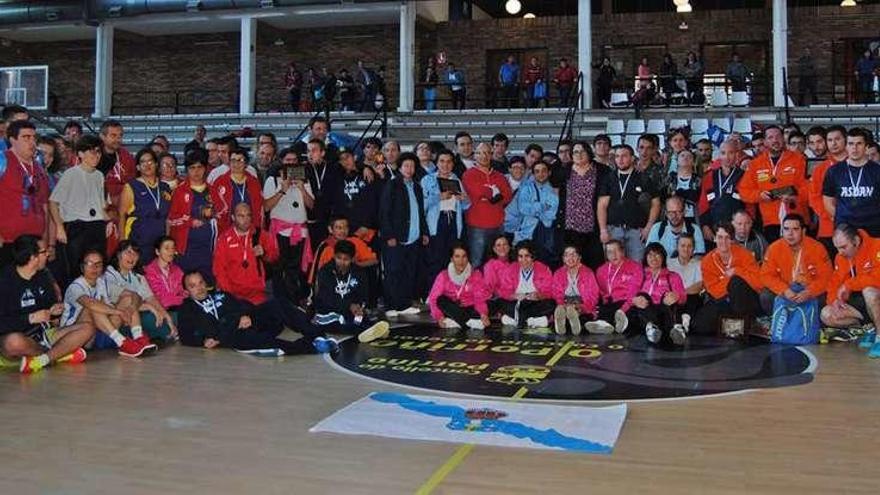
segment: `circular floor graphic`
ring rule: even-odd
[[[341,342],[340,351],[331,358],[334,363],[355,374],[386,382],[423,389],[489,397],[587,401],[685,398],[755,389],[797,385],[811,382],[817,361],[810,353],[798,347],[774,345],[763,342],[747,343],[710,337],[691,337],[685,349],[649,346],[644,337],[602,336],[559,337],[546,331],[514,331],[509,333],[494,329],[478,332],[450,332],[431,325],[410,325],[395,328],[388,338],[362,345],[354,337]]]

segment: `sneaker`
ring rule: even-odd
[[[324,337],[318,336],[313,341],[313,345],[319,354],[336,353],[339,349],[338,343],[335,339],[328,337]]]
[[[336,324],[336,323],[343,324],[345,323],[344,317],[340,313],[330,312],[332,313],[319,314],[315,314],[312,320],[313,324],[321,326]]]
[[[870,331],[864,334],[860,340],[858,344],[859,348],[864,349],[869,349],[873,346],[876,341],[876,332]]]
[[[123,343],[118,349],[118,354],[122,356],[129,357],[141,357],[144,353],[145,349],[143,345],[136,341],[132,339],[126,338]]]
[[[580,335],[582,327],[580,320],[580,316],[575,306],[566,306],[566,317],[571,328],[573,335]]]
[[[610,334],[615,331],[615,327],[609,323],[603,320],[597,320],[585,323],[584,327],[588,333],[593,334]]]
[[[880,342],[875,342],[870,349],[868,353],[868,357],[874,359],[880,358]]]
[[[685,313],[681,315],[681,324],[685,330],[685,331],[689,331],[690,327],[691,320],[691,316],[689,314]]]
[[[390,327],[387,321],[379,321],[359,334],[358,337],[359,342],[364,343],[372,342],[372,341],[386,337],[390,334]]]
[[[627,328],[629,323],[627,315],[621,310],[616,310],[614,317],[614,330],[618,333],[623,333]]]
[[[656,344],[660,342],[662,335],[661,331],[654,323],[648,322],[645,328],[645,332],[647,340],[652,343]]]
[[[401,315],[417,315],[421,313],[421,309],[415,306],[411,306],[407,308],[398,312],[400,316]]]
[[[388,318],[395,318],[399,316],[400,312],[396,310],[387,310],[384,315]]]
[[[831,329],[825,328],[820,328],[819,339],[819,343],[820,345],[824,345],[829,343],[829,334],[831,331]]]
[[[243,354],[259,357],[264,357],[268,358],[275,357],[281,357],[285,355],[284,351],[278,348],[266,348],[262,349],[248,349],[246,350],[236,349],[236,352]]]
[[[850,342],[858,338],[849,331],[850,330],[844,329],[837,329],[830,334],[830,339],[834,341],[841,342]]]
[[[564,335],[566,332],[566,315],[567,311],[565,306],[560,305],[555,308],[554,313],[554,326],[555,332],[559,335]]]
[[[41,370],[44,366],[39,363],[34,357],[28,356],[23,356],[21,360],[19,368],[20,373],[24,374],[28,374],[37,372]]]
[[[57,363],[78,364],[85,362],[87,357],[87,354],[84,348],[78,348],[73,352],[69,354],[58,359]]]
[[[502,315],[501,322],[503,326],[509,326],[516,327],[518,326],[518,322],[514,319],[510,317],[507,315]]]
[[[475,319],[469,319],[466,323],[467,327],[471,329],[478,330],[483,330],[485,329],[485,325],[484,325],[482,320],[474,318]]]
[[[528,328],[545,328],[549,327],[549,322],[547,316],[528,318],[526,322]]]
[[[687,330],[683,324],[675,324],[670,332],[670,336],[674,344],[680,346],[684,345],[686,341],[687,337]]]
[[[459,323],[454,320],[450,318],[445,318],[441,321],[441,325],[443,328],[456,329],[460,329],[461,327]]]
[[[139,338],[135,339],[135,342],[142,346],[144,350],[143,353],[146,354],[151,354],[157,351],[158,347],[150,341],[149,337],[145,334],[142,334]]]

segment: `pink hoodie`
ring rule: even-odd
[[[184,274],[181,268],[172,262],[169,266],[169,275],[166,279],[159,266],[158,259],[155,259],[144,268],[144,275],[152,291],[164,308],[168,308],[181,305],[187,296],[183,286],[183,280]]]
[[[655,304],[662,304],[662,300],[666,293],[673,292],[678,295],[678,304],[684,304],[687,298],[686,292],[680,275],[665,268],[661,269],[656,279],[653,279],[651,272],[649,268],[644,268],[644,279],[639,290],[640,293],[646,293],[651,296],[651,301]]]
[[[444,315],[437,305],[437,299],[441,296],[445,296],[457,302],[464,307],[473,307],[481,315],[488,315],[487,301],[488,295],[481,273],[475,269],[462,286],[455,284],[449,275],[448,270],[443,270],[437,276],[428,297],[428,303],[432,317],[438,321],[443,319]]]
[[[581,264],[578,269],[577,278],[577,286],[578,292],[582,300],[581,308],[583,313],[595,315],[597,305],[599,298],[599,288],[592,270],[585,265]],[[554,298],[558,304],[564,304],[565,294],[568,284],[568,268],[563,265],[553,274],[553,294]]]
[[[533,277],[534,277],[533,283],[540,299],[552,299],[553,295],[552,280],[552,273],[548,267],[539,261],[535,261],[533,265],[534,269]],[[499,291],[501,298],[509,300],[516,300],[515,294],[519,284],[520,274],[520,267],[518,263],[514,262],[503,272],[501,277]]]
[[[483,282],[489,298],[500,298],[500,287],[502,275],[511,265],[516,263],[495,258],[488,261],[482,266]]]
[[[625,302],[621,308],[625,313],[630,307],[633,299],[638,293],[642,284],[644,273],[641,265],[630,259],[624,259],[621,265],[614,269],[609,261],[599,267],[596,273],[596,277],[599,288],[600,301],[609,302]]]

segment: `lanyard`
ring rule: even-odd
[[[568,285],[568,289],[569,289],[573,292],[579,292],[578,289],[577,285],[578,277],[578,273],[575,273],[573,277],[569,271],[567,274]]]
[[[659,271],[657,274],[652,274],[651,277],[651,283],[648,290],[648,294],[653,297],[653,293],[660,275]]]
[[[858,179],[854,182],[853,177],[851,170],[851,166],[847,163],[847,170],[849,177],[851,185],[853,188],[853,194],[856,194],[860,185],[862,178],[862,174],[865,167],[859,167]]]
[[[610,296],[613,290],[613,285],[614,281],[618,275],[623,266],[623,263],[621,263],[614,272],[612,275],[610,272],[610,267],[609,269],[608,292]]]
[[[773,182],[775,182],[776,177],[778,168],[782,158],[782,157],[781,153],[780,156],[774,161],[772,157],[769,157],[772,165],[772,176],[774,180]]]
[[[803,247],[801,247],[798,252],[796,256],[794,265],[792,271],[791,277],[793,282],[797,280],[797,276],[800,270],[801,261],[801,257],[803,252]]]
[[[715,184],[720,184],[718,188],[718,198],[720,199],[722,197],[725,188],[731,180],[735,174],[736,170],[731,168],[731,171],[723,182],[721,182],[721,178],[724,171],[720,168],[718,170],[718,176]]]
[[[521,276],[523,281],[527,283],[530,281],[534,273],[534,268],[526,270],[524,269],[521,270]]]
[[[317,185],[318,192],[322,191],[322,183],[327,170],[327,166],[325,164],[320,176],[318,175],[317,171],[317,167],[313,165],[312,172],[315,178]]]
[[[460,301],[461,297],[461,295],[464,291],[467,285],[468,279],[466,279],[456,291],[456,300]]]
[[[156,194],[154,195],[151,187],[145,182],[144,183],[149,194],[155,206],[157,212],[160,211],[161,196],[160,189],[160,182],[157,181],[156,188]]]
[[[167,270],[167,274],[165,268],[163,268],[159,264],[159,273],[168,292],[172,292],[172,289],[170,281],[170,264]]]
[[[617,174],[618,182],[618,187],[620,191],[620,201],[623,201],[626,192],[628,188],[628,185],[633,173],[626,174],[628,178],[621,185],[620,180],[620,173],[618,170]]]
[[[241,244],[243,256],[242,265],[245,268],[247,268],[248,256],[248,241],[249,233],[247,233],[243,236],[239,236],[236,230],[235,234]]]
[[[730,256],[730,260],[727,264],[722,264],[721,257],[720,253],[714,253],[713,260],[716,266],[722,274],[720,278],[725,278],[727,270],[731,268],[733,261],[733,253],[731,252]]]
[[[246,202],[247,181],[239,187],[235,182],[236,181],[231,181],[233,187],[240,199],[240,202]]]

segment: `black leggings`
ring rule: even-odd
[[[471,319],[480,319],[480,315],[473,306],[466,307],[446,296],[440,296],[437,300],[437,305],[444,315],[445,316],[453,320],[463,328],[467,327],[467,321]]]
[[[67,281],[61,281],[63,286],[77,278],[81,273],[82,255],[89,250],[96,250],[106,256],[106,221],[99,220],[86,222],[81,221],[65,222],[64,226],[67,237],[67,243],[63,247],[63,253],[66,263],[66,269]]]
[[[691,330],[694,333],[704,335],[717,335],[721,319],[726,316],[737,318],[752,316],[757,316],[763,313],[760,302],[758,293],[752,289],[744,279],[735,275],[730,280],[727,285],[728,297],[724,299],[713,299],[709,301],[696,313]]]
[[[524,300],[519,301],[511,300],[501,300],[502,304],[502,313],[507,316],[517,320],[520,326],[523,326],[529,318],[545,316],[549,317],[554,312],[556,305],[552,299]]]
[[[314,353],[313,339],[318,336],[323,336],[323,332],[311,324],[306,313],[288,301],[272,299],[260,305],[253,307],[251,311],[253,324],[251,329],[238,329],[220,336],[221,346],[241,350],[248,350],[272,348],[279,348],[289,355]],[[285,326],[303,334],[303,337],[293,342],[276,337],[284,330]]]

